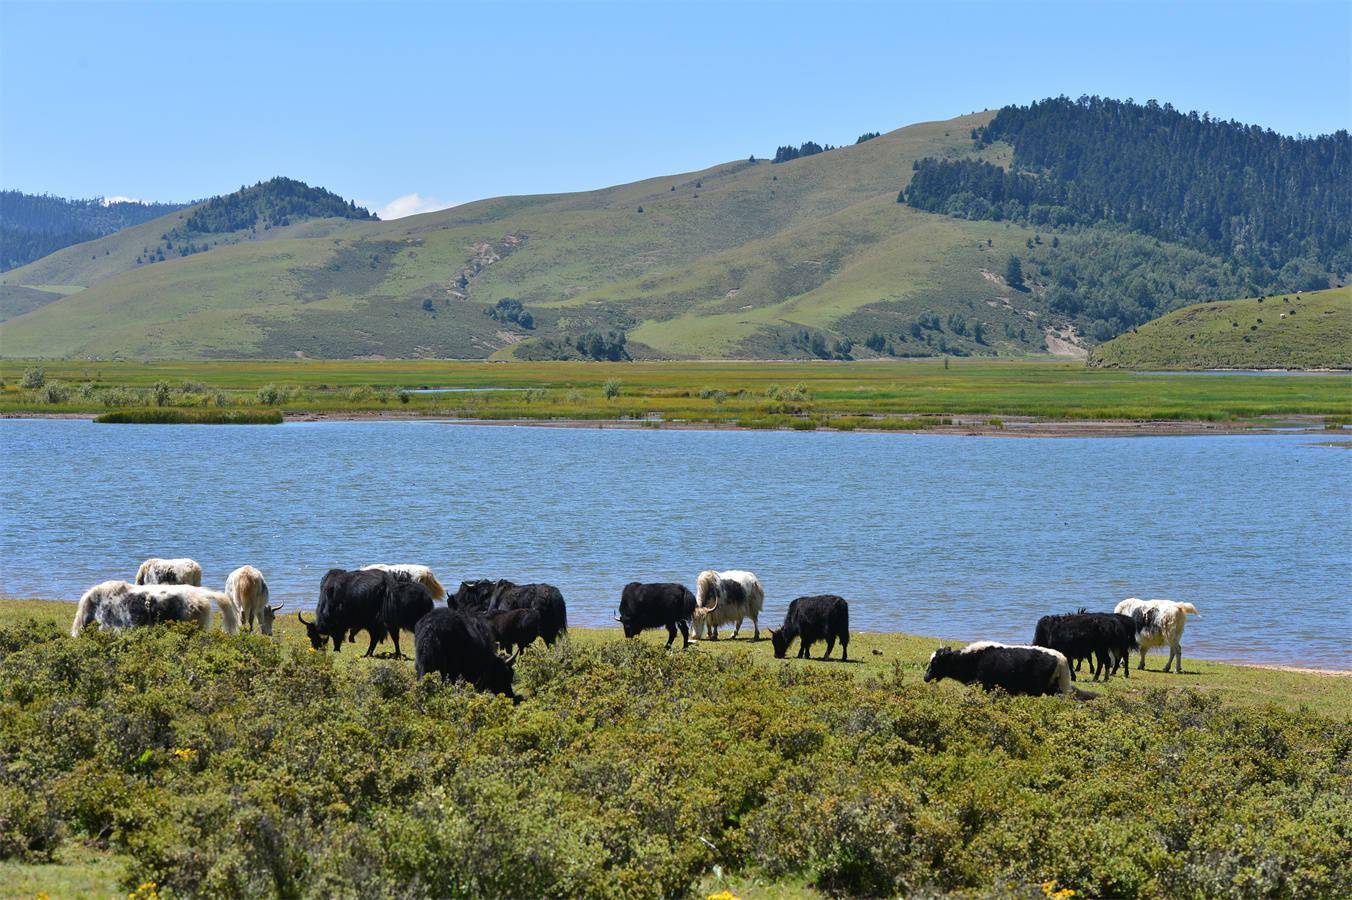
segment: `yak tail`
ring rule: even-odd
[[[228,634],[235,634],[239,631],[240,621],[240,612],[233,598],[226,594],[215,594],[216,604],[221,613],[223,630]]]
[[[1187,615],[1201,616],[1194,604],[1184,602],[1178,604],[1178,608]]]
[[[94,601],[93,597],[94,591],[93,588],[84,594],[78,602],[71,630],[71,637],[79,637],[87,622],[92,621]]]
[[[1063,655],[1057,662],[1056,675],[1056,679],[1057,685],[1056,692],[1062,695],[1071,695],[1072,689],[1071,675],[1068,662]]]
[[[434,600],[446,599],[447,591],[434,574],[428,571],[422,580],[422,584],[431,594]]]

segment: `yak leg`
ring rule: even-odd
[[[1170,661],[1176,660],[1175,665],[1175,672],[1181,675],[1181,666],[1182,662],[1181,645],[1176,644],[1171,646],[1170,655]],[[1168,665],[1166,664],[1166,673],[1168,670]]]
[[[395,659],[401,659],[405,658],[401,651],[399,641],[399,629],[395,629],[392,634],[393,641],[395,649]]]
[[[800,636],[800,649],[798,654],[798,658],[803,659],[810,659],[810,643],[804,638]]]
[[[760,641],[759,634],[758,620],[757,616],[752,616],[753,626],[753,641]]]
[[[733,639],[736,639],[739,635],[743,622],[743,618],[739,617],[734,628]]]
[[[368,634],[370,635],[370,644],[363,658],[373,657],[377,645],[382,636],[375,630],[368,630]]]
[[[840,639],[842,652],[841,661],[848,661],[847,652],[849,638],[847,633],[842,635]]]
[[[343,641],[341,632],[337,635],[332,635],[331,638],[332,639],[334,652],[340,652]]]
[[[834,636],[828,636],[826,640],[826,649],[822,659],[828,659],[833,651],[836,640]]]
[[[682,635],[683,643],[683,649],[688,647],[690,643],[689,626],[685,620],[678,620],[677,624]]]
[[[666,644],[666,649],[670,650],[677,634],[677,628],[674,623],[670,623],[665,627],[667,627],[669,638]]]
[[[1144,670],[1145,668],[1146,649],[1142,646],[1139,651],[1140,658],[1138,666],[1138,670]]]

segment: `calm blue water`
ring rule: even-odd
[[[1324,666],[1352,665],[1352,453],[1317,435],[1028,439],[909,435],[479,427],[422,422],[308,423],[279,426],[103,426],[68,420],[0,420],[0,594],[73,599],[97,580],[131,576],[144,556],[193,556],[214,586],[246,561],[262,568],[275,596],[293,607],[312,604],[323,571],[380,561],[428,563],[447,584],[485,575],[560,585],[576,624],[607,624],[623,584],[631,580],[692,580],[703,567],[753,569],[767,586],[767,619],[780,619],[790,598],[831,591],[848,597],[856,630],[902,630],[950,637],[1029,640],[1037,616],[1076,608],[1107,609],[1126,595],[1195,601],[1203,614],[1186,629],[1189,655]]]

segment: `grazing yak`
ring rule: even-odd
[[[123,581],[106,581],[90,589],[79,600],[71,631],[75,638],[90,624],[97,624],[100,630],[140,627],[172,621],[195,621],[204,629],[210,627],[212,603],[216,604],[221,614],[223,630],[232,635],[239,629],[238,611],[232,599],[223,593],[191,585],[161,584],[133,585]]]
[[[978,683],[986,690],[998,687],[1013,695],[1028,695],[1067,694],[1072,690],[1068,660],[1060,652],[1041,647],[1005,645],[993,642],[977,642],[957,650],[944,646],[933,653],[923,677],[926,683],[948,677],[966,684]]]
[[[272,635],[275,616],[282,608],[281,604],[274,606],[269,605],[269,590],[261,572],[251,565],[245,565],[233,571],[228,577],[225,584],[225,592],[238,607],[243,625],[252,633],[256,619],[263,635]]]
[[[486,615],[498,645],[501,649],[510,652],[516,646],[518,654],[540,636],[540,614],[534,609],[492,610]]]
[[[321,580],[320,594],[313,622],[307,622],[301,613],[297,613],[298,620],[305,626],[313,648],[319,650],[331,641],[335,652],[339,652],[345,636],[351,641],[357,631],[367,630],[371,643],[364,656],[373,656],[376,645],[385,637],[388,630],[384,620],[387,602],[397,583],[389,573],[381,570],[364,570],[350,571],[331,569]]]
[[[479,579],[468,581],[462,581],[456,593],[448,598],[448,606],[453,609],[483,613],[488,612],[498,581],[491,579]]]
[[[545,583],[518,585],[506,580],[499,580],[495,585],[489,605],[491,611],[501,610],[532,609],[538,614],[540,635],[549,647],[567,632],[567,617],[566,606],[560,590],[556,586]]]
[[[381,611],[382,622],[388,634],[392,637],[395,649],[395,658],[405,658],[401,651],[399,641],[399,633],[402,629],[416,634],[416,624],[435,607],[432,592],[421,583],[416,581],[396,582],[387,595]]]
[[[733,637],[737,638],[744,618],[750,618],[753,623],[753,640],[759,640],[758,618],[764,602],[764,590],[756,576],[751,572],[735,570],[721,572],[706,570],[697,575],[696,606],[693,619],[695,638],[699,640],[702,630],[712,640],[717,640],[717,628],[724,624],[735,623]]]
[[[1116,605],[1115,613],[1131,617],[1135,625],[1135,635],[1140,654],[1139,669],[1144,669],[1147,650],[1167,645],[1171,650],[1163,671],[1168,672],[1172,663],[1176,660],[1175,671],[1181,673],[1182,656],[1181,639],[1188,615],[1200,615],[1193,604],[1160,599],[1144,600],[1137,598],[1127,598]]]
[[[426,566],[413,564],[372,564],[363,567],[364,570],[380,570],[388,572],[398,581],[402,583],[414,582],[420,584],[427,589],[434,600],[441,600],[446,598],[447,592],[432,572],[430,568]]]
[[[187,558],[165,559],[151,558],[144,561],[138,569],[135,579],[136,585],[157,584],[180,584],[201,587],[202,575],[201,566],[194,560]]]
[[[418,679],[429,673],[439,673],[445,681],[461,678],[478,688],[510,697],[518,703],[520,699],[512,690],[515,656],[505,658],[497,653],[494,636],[486,618],[473,612],[438,606],[419,621],[415,630],[415,671]]]
[[[636,637],[644,630],[665,627],[669,635],[666,648],[671,649],[679,627],[683,640],[683,648],[690,644],[689,624],[695,613],[695,596],[684,585],[672,583],[645,583],[633,582],[624,587],[616,620],[621,622],[626,639]]]
[[[822,658],[828,659],[838,639],[842,650],[841,661],[848,661],[849,623],[848,603],[843,598],[833,595],[816,595],[797,598],[791,602],[782,627],[778,630],[769,629],[775,658],[784,658],[792,641],[796,638],[801,642],[797,658],[810,659],[810,646],[818,640],[826,640],[826,648]]]
[[[1111,613],[1089,613],[1082,609],[1074,614],[1043,616],[1038,620],[1032,645],[1059,651],[1071,662],[1076,664],[1083,659],[1090,659],[1093,680],[1098,681],[1101,674],[1105,681],[1128,656],[1131,649],[1136,646],[1135,626],[1129,617]],[[1075,680],[1076,668],[1071,668],[1071,679]]]

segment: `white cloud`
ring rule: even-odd
[[[391,220],[413,215],[435,211],[451,207],[458,204],[445,202],[413,192],[396,198],[375,211],[381,220]]]
[[[118,195],[118,196],[107,197],[103,198],[102,203],[105,207],[116,203],[136,203],[141,204],[147,202],[142,199]]]

